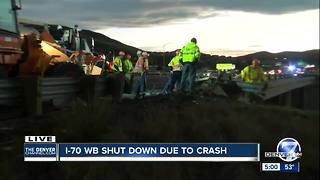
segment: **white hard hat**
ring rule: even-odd
[[[146,52],[144,52],[143,51],[142,56],[144,56],[148,57],[150,55]]]
[[[138,57],[139,56],[143,53],[139,50],[137,52]]]
[[[119,54],[119,56],[125,56],[125,52],[124,51],[120,51]]]

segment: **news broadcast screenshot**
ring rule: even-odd
[[[320,0],[238,0],[234,1],[210,0],[0,0],[0,180],[143,180],[187,180],[220,179],[247,180],[319,180],[319,1]]]

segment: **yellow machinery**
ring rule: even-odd
[[[86,67],[86,74],[93,75],[100,75],[101,71],[98,67],[94,66],[94,62],[96,61],[96,57],[91,53],[79,51],[74,51],[70,58],[65,54],[65,49],[61,48],[59,44],[56,43],[54,39],[46,29],[40,34],[35,33],[37,32],[27,33],[20,36],[19,27],[17,20],[17,10],[21,9],[21,3],[18,4],[15,0],[1,0],[0,3],[0,77],[12,76],[37,75],[60,76],[80,76],[84,74],[83,67]],[[80,64],[76,64],[76,59],[82,58],[84,63]]]

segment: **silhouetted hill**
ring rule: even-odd
[[[92,38],[94,38],[95,42],[95,51],[102,53],[106,53],[111,52],[117,53],[119,51],[123,50],[131,54],[136,54],[136,52],[140,49],[121,43],[121,42],[110,38],[100,33],[98,33],[86,30],[82,30],[80,33],[80,36],[85,38],[89,40]]]
[[[318,66],[319,64],[319,49],[317,50],[312,50],[301,52],[293,52],[289,51],[277,53],[262,52],[258,52],[256,53],[238,57],[234,58],[241,61],[244,61],[248,59],[257,58],[261,60],[265,63],[276,62],[281,61],[286,62],[290,62],[303,61],[309,64],[314,64]]]

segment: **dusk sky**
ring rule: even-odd
[[[205,53],[236,56],[261,51],[279,52],[284,51],[301,51],[313,49],[319,49],[319,0],[313,0],[54,0],[23,0],[23,9],[19,12],[21,17],[37,21],[72,26],[77,23],[81,28],[96,31],[127,44],[150,51],[170,51],[181,47],[193,37],[197,37],[201,51]]]

